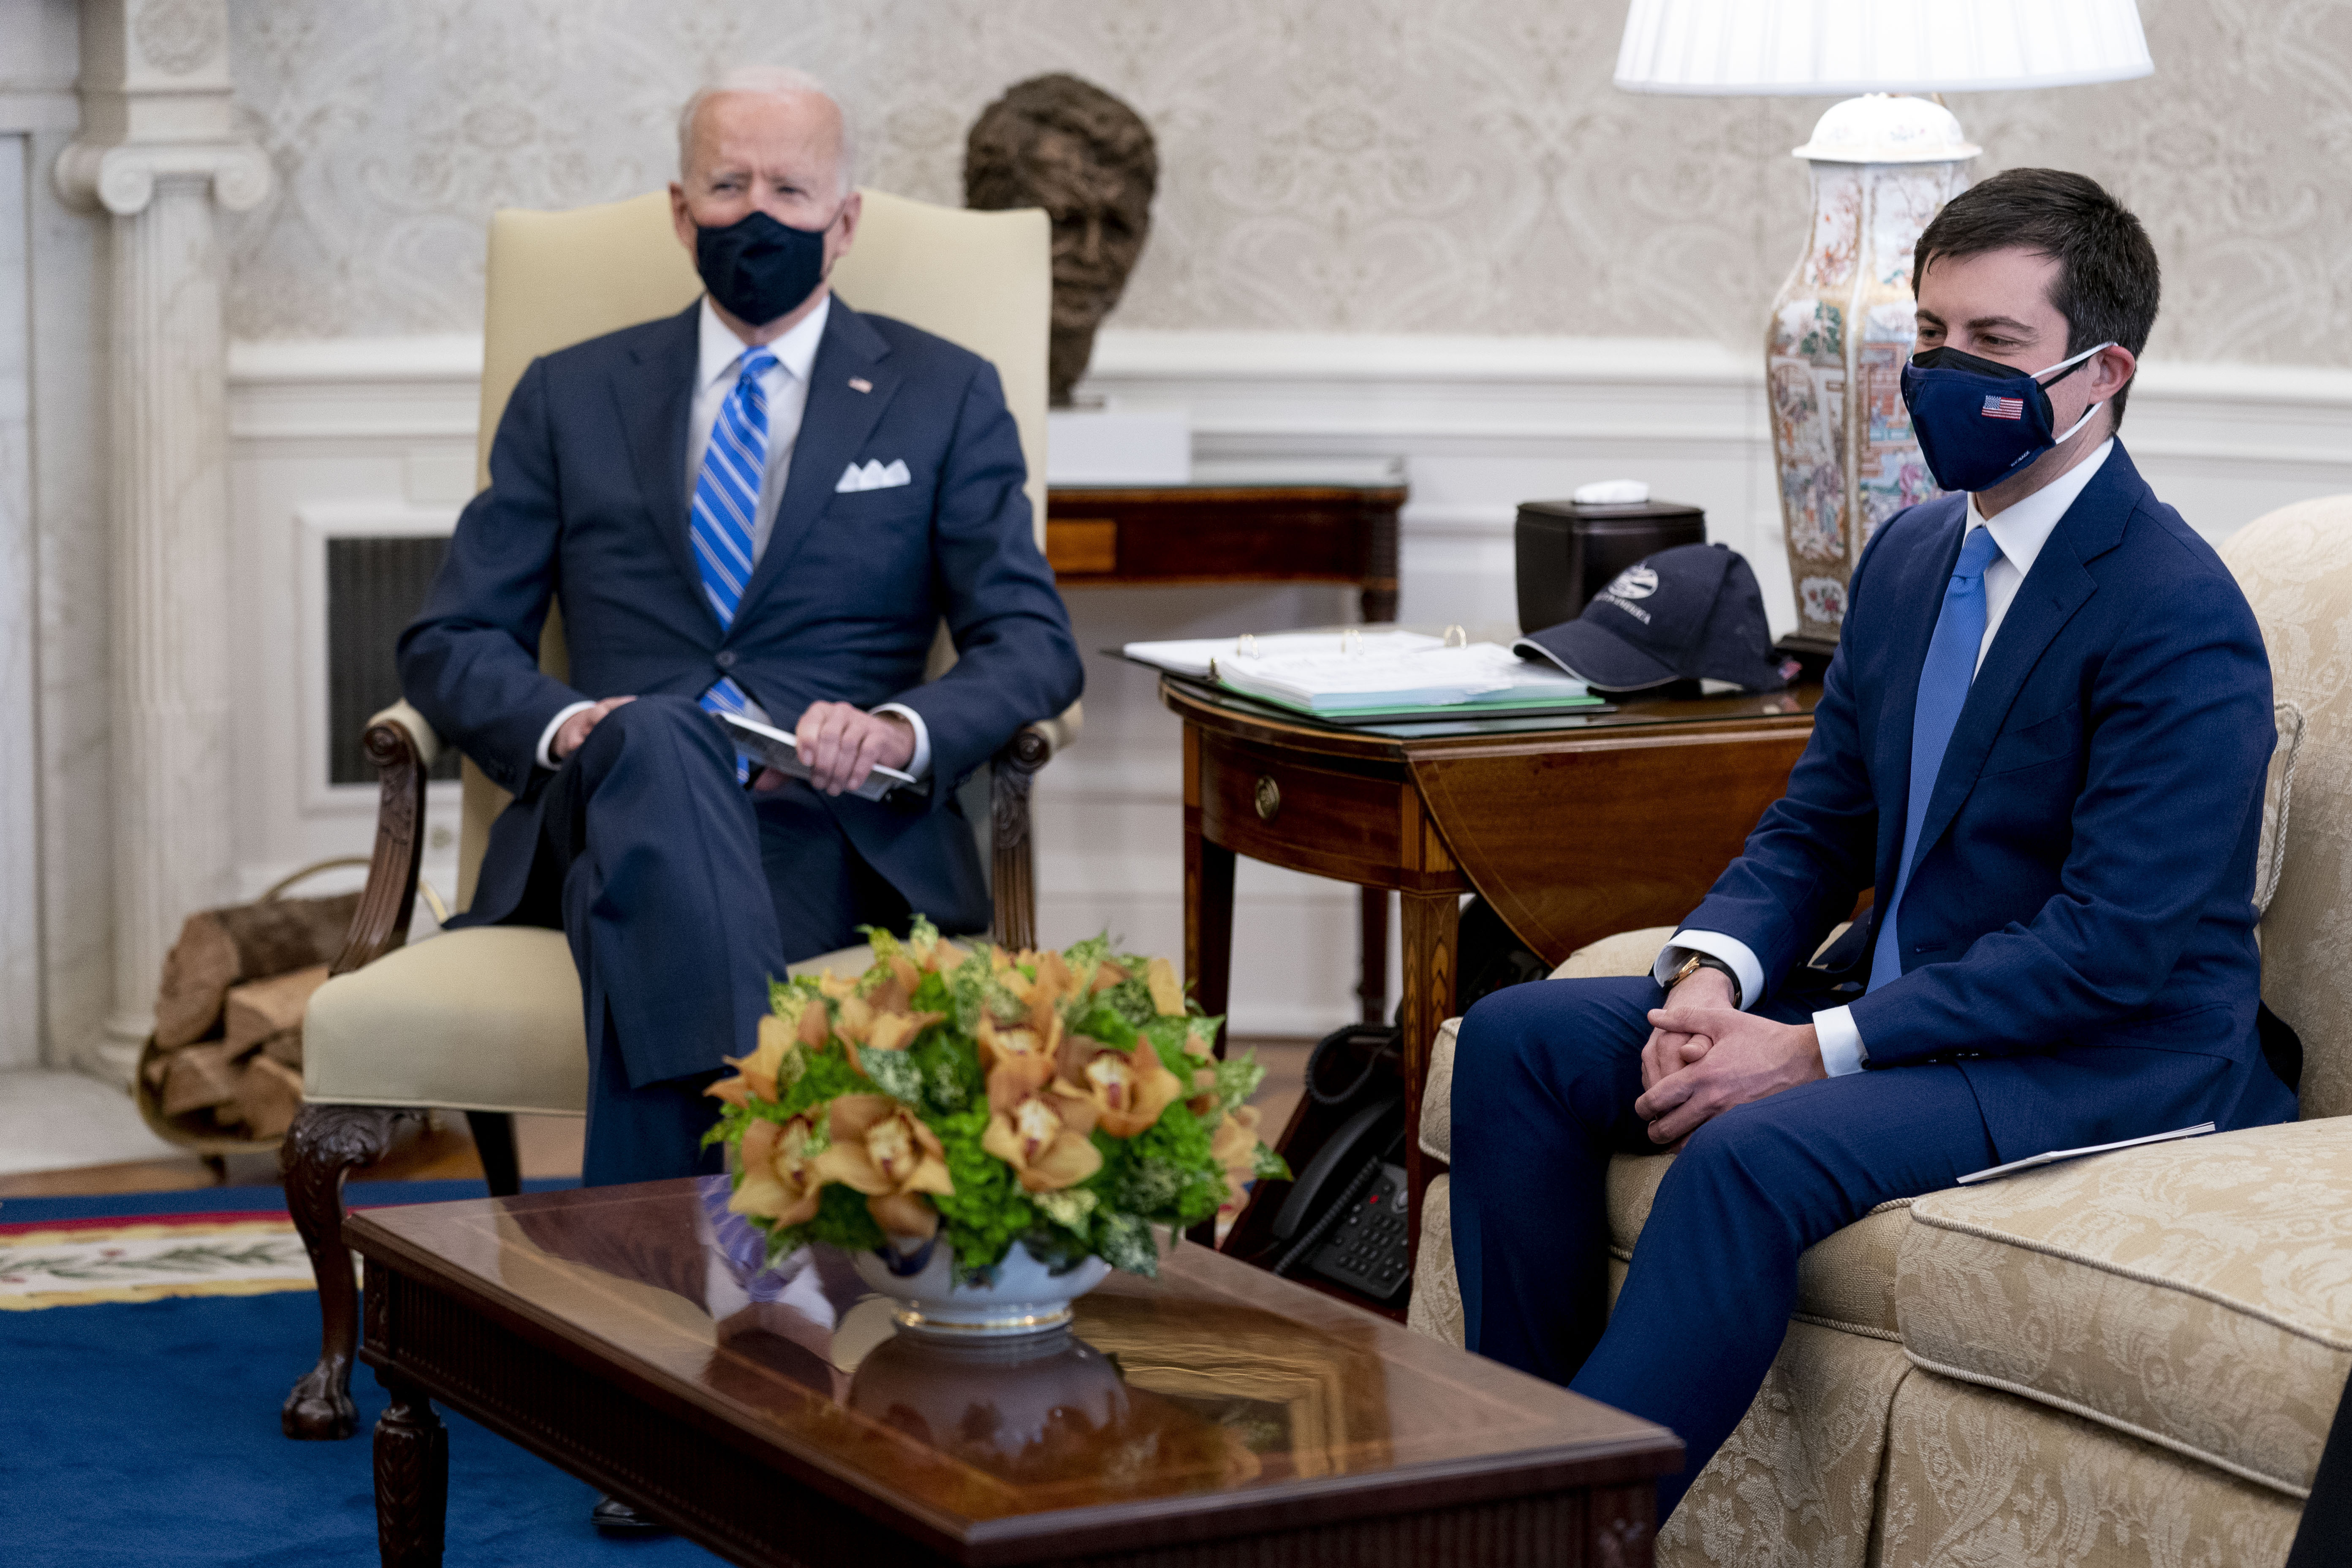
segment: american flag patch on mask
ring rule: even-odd
[[[2011,420],[2021,419],[2023,406],[2021,398],[1986,395],[1981,413],[1984,417]]]

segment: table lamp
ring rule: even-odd
[[[2133,0],[1632,0],[1613,80],[1629,92],[1721,96],[1861,94],[1830,108],[1795,154],[1810,161],[1812,212],[1806,247],[1773,304],[1766,335],[1768,398],[1781,511],[1800,624],[1782,648],[1825,663],[1843,619],[1847,580],[1872,531],[1898,510],[1937,493],[1913,437],[1898,381],[1915,338],[1910,272],[1916,238],[1942,205],[1967,185],[1966,165],[1979,152],[1941,101],[1900,95],[2070,85],[2144,78],[2154,70]]]

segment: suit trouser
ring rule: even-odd
[[[1658,1152],[1633,1105],[1642,1092],[1640,1056],[1662,988],[1639,977],[1538,982],[1497,991],[1471,1009],[1459,1030],[1453,1101],[1452,1227],[1469,1349],[1674,1429],[1685,1444],[1685,1468],[1658,1485],[1661,1521],[1741,1419],[1777,1355],[1796,1296],[1798,1261],[1804,1249],[1885,1202],[1951,1185],[1959,1174],[1997,1163],[1975,1099],[1959,1069],[1947,1066],[1904,1067],[1806,1084],[1719,1114],[1692,1135],[1661,1184],[1613,1312],[1608,1309],[1605,1175],[1612,1153]],[[1782,1021],[1803,1022],[1809,1008],[1769,1001],[1758,1011]]]
[[[720,1057],[749,1055],[769,1003],[767,984],[792,962],[854,943],[860,923],[904,928],[908,905],[854,850],[814,790],[797,781],[754,795],[738,783],[734,750],[714,721],[689,699],[648,696],[612,710],[548,783],[532,882],[517,921],[562,925],[582,978],[592,1075],[583,1180],[593,1186],[716,1171],[719,1152],[699,1147],[718,1107],[699,1091],[724,1070]]]

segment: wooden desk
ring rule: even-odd
[[[1304,582],[1351,584],[1359,588],[1366,623],[1394,620],[1398,584],[1398,514],[1409,493],[1400,479],[1371,482],[1211,482],[1152,488],[1055,488],[1047,493],[1046,554],[1061,587]]]
[[[1459,900],[1477,891],[1548,964],[1603,935],[1679,920],[1699,901],[1784,785],[1810,735],[1817,685],[1762,697],[1624,703],[1620,711],[1523,729],[1451,736],[1348,731],[1278,718],[1193,684],[1163,678],[1160,700],[1184,721],[1185,971],[1208,1013],[1227,1009],[1236,855],[1402,895],[1402,1026],[1408,1093],[1407,1165],[1417,1247],[1421,1196],[1440,1164],[1420,1151],[1418,1131],[1423,1079],[1437,1026],[1454,1011]]]

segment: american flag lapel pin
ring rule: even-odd
[[[872,391],[872,382],[863,377],[854,376],[848,379],[848,384],[851,388],[862,394],[866,394]]]

